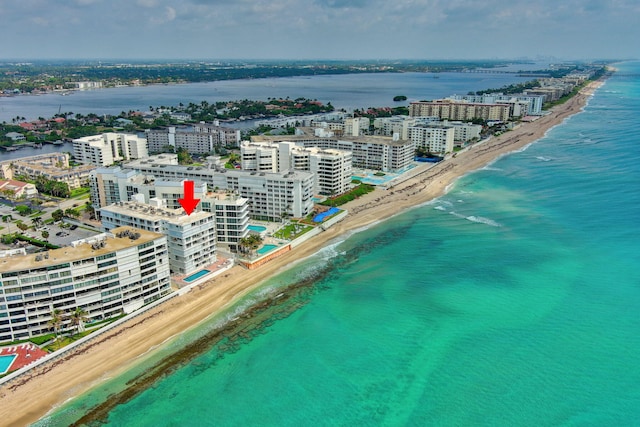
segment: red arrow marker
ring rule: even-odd
[[[190,215],[199,203],[200,199],[194,199],[194,182],[187,180],[183,182],[184,186],[184,198],[178,200],[188,215]]]

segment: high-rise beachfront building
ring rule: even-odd
[[[348,151],[329,148],[306,147],[298,146],[292,142],[255,142],[243,141],[241,145],[241,164],[243,170],[263,172],[279,172],[291,170],[309,171],[316,175],[316,193],[324,195],[336,195],[344,193],[351,188],[352,170],[352,153]]]
[[[473,103],[462,101],[457,101],[446,99],[440,100],[411,102],[409,106],[409,116],[434,116],[440,119],[456,120],[469,121],[467,120],[479,119],[491,121],[508,121],[510,117],[510,109],[509,105],[501,104],[493,104]]]
[[[192,180],[198,185],[204,183],[210,188],[216,190],[231,190],[248,201],[251,216],[257,219],[262,219],[272,221],[280,220],[283,214],[297,218],[309,215],[313,210],[313,202],[312,197],[316,187],[314,174],[303,171],[288,171],[273,173],[247,171],[222,168],[212,164],[197,167],[177,165],[177,156],[172,154],[163,154],[129,162],[122,166],[122,170],[132,170],[152,176],[156,179],[168,180]]]
[[[109,168],[99,168],[92,173],[90,185],[93,206],[99,216],[103,216],[101,208],[124,202],[134,201],[138,203],[144,203],[154,208],[158,207],[173,209],[182,209],[179,200],[184,194],[184,180],[156,180],[153,175],[143,173],[137,170],[124,170],[118,166]],[[248,199],[241,197],[235,192],[209,192],[206,183],[199,180],[194,186],[194,198],[201,199],[195,211],[201,210],[206,212],[215,213],[216,233],[218,242],[232,251],[236,251],[239,240],[249,234],[248,225],[250,212]]]
[[[240,196],[249,200],[250,211],[251,217],[260,220],[279,221],[284,215],[297,218],[302,218],[313,212],[313,197],[316,186],[316,178],[313,173],[302,171],[288,171],[273,173],[244,171],[240,170],[221,169],[211,176],[212,182],[216,188],[233,190],[241,195]]]
[[[122,226],[128,226],[163,234],[167,235],[167,241],[169,264],[171,272],[178,275],[189,274],[205,266],[213,264],[216,260],[216,234],[214,214],[202,211],[197,211],[188,215],[181,209],[173,209],[136,202],[120,202],[99,209],[104,230],[109,231]]]
[[[493,104],[511,103],[513,105],[512,110],[512,116],[538,115],[542,115],[542,107],[544,100],[544,96],[538,95],[516,94],[488,93],[490,94],[474,95],[453,95],[447,98],[456,101],[464,101],[472,103]],[[515,104],[519,104],[516,108]]]
[[[99,166],[108,166],[117,161],[144,158],[148,156],[147,143],[146,138],[141,138],[136,135],[110,132],[99,135],[95,135],[79,138],[73,140],[73,152],[75,160],[81,163]]]
[[[51,332],[52,311],[58,310],[63,314],[70,314],[77,308],[83,308],[89,320],[100,320],[131,312],[171,292],[167,239],[166,235],[128,227],[120,227],[100,235],[74,242],[69,246],[35,254],[17,253],[3,253],[0,259],[0,342],[26,339]],[[70,327],[70,320],[64,316],[63,327]]]
[[[200,205],[203,211],[210,212],[215,215],[216,227],[216,231],[218,246],[226,247],[229,251],[236,252],[239,250],[239,244],[240,240],[249,234],[249,221],[250,215],[249,200],[240,196],[236,193],[232,192],[218,192],[216,193],[209,193],[201,200]]]
[[[416,147],[423,148],[432,153],[437,153],[444,154],[453,151],[454,143],[455,130],[453,126],[433,123],[435,124],[415,126],[409,128],[409,135],[411,140],[415,143]]]
[[[400,139],[398,135],[393,137],[373,136],[349,137],[339,137],[323,130],[317,133],[325,136],[316,135],[315,129],[298,129],[297,135],[255,136],[251,138],[251,142],[292,142],[299,146],[306,147],[317,147],[323,149],[334,149],[352,152],[352,163],[353,167],[378,170],[387,172],[396,172],[405,170],[412,164],[415,153],[415,145],[412,141]]]
[[[89,179],[91,199],[93,203],[93,207],[97,209],[117,202],[134,200],[148,204],[153,199],[163,199],[163,206],[173,209],[177,209],[181,207],[179,200],[184,194],[184,180],[178,178],[163,180],[156,179],[154,175],[143,173],[139,171],[117,167],[98,168],[91,173]],[[207,194],[207,186],[205,182],[200,181],[194,185],[194,197],[201,199]]]
[[[159,129],[149,129],[145,131],[150,152],[154,153],[166,151],[168,146],[174,149],[183,149],[192,154],[205,154],[213,152],[216,147],[237,146],[240,141],[240,131],[236,129],[221,126],[214,124],[199,123],[194,125],[179,127],[170,127]]]

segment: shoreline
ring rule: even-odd
[[[259,286],[267,279],[317,252],[336,239],[390,218],[407,210],[422,205],[444,194],[458,179],[495,161],[501,156],[520,150],[543,137],[553,127],[563,123],[565,119],[582,111],[592,93],[603,84],[604,79],[591,83],[566,102],[551,109],[549,114],[531,123],[524,123],[518,128],[458,153],[455,157],[429,167],[425,166],[410,178],[388,190],[379,189],[343,206],[350,212],[347,218],[295,249],[256,270],[246,270],[238,266],[183,295],[167,302],[97,338],[88,345],[71,352],[60,360],[53,361],[0,387],[0,414],[7,425],[25,425],[34,422],[75,396],[82,394],[106,378],[117,376],[145,357],[155,348],[228,308]]]

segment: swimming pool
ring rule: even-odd
[[[261,233],[267,230],[267,228],[263,226],[254,225],[250,225],[246,228],[248,228],[248,230],[253,231],[260,233]]]
[[[257,252],[259,255],[263,255],[277,248],[278,247],[277,245],[269,244],[265,244],[264,246],[257,250]]]
[[[318,214],[313,217],[313,222],[317,223],[321,222],[326,218],[340,211],[340,209],[333,207],[330,208],[330,209],[322,213]]]
[[[4,355],[0,356],[0,374],[4,374],[5,373],[10,369],[11,365],[17,356],[16,354],[11,354],[13,355]]]
[[[203,269],[189,276],[184,278],[183,281],[187,282],[191,282],[200,278],[212,272],[206,269]]]

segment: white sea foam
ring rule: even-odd
[[[541,156],[537,156],[536,159],[546,162],[551,161],[552,159],[547,157]]]
[[[447,210],[444,206],[440,205],[436,206],[435,205],[434,209],[442,211],[446,211]]]
[[[450,211],[449,213],[454,216],[459,218],[466,219],[466,216],[458,213],[454,211]]]
[[[464,218],[466,219],[473,222],[480,223],[495,227],[501,227],[502,225],[495,221],[488,218],[476,216],[468,216]]]

